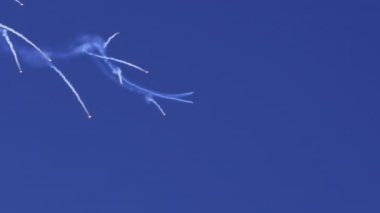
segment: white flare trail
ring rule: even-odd
[[[35,49],[46,59],[49,66],[51,68],[60,76],[73,93],[80,104],[86,113],[89,119],[90,118],[92,117],[83,101],[82,100],[79,94],[74,87],[66,77],[56,66],[52,64],[52,61],[49,56],[36,45],[22,34],[12,28],[0,23],[0,30],[2,30],[2,34],[10,48],[20,72],[22,72],[21,68],[15,48],[8,35],[8,31],[19,37],[34,48]]]
[[[109,44],[119,33],[120,32],[117,32],[115,33],[109,37],[105,43],[104,42],[103,48],[106,49],[107,49],[107,48]]]
[[[0,23],[0,28],[4,28],[3,29],[8,31],[12,33],[20,38],[26,42],[34,48],[39,52],[50,62],[52,61],[48,55],[43,51],[35,44],[22,34],[12,28]]]
[[[89,117],[87,118],[92,118],[92,117],[83,101],[80,96],[79,94],[74,87],[66,77],[57,67],[52,64],[50,64],[50,67],[60,76],[70,89],[73,93],[87,115]]]
[[[114,81],[119,83],[124,88],[134,92],[142,94],[147,102],[148,103],[152,103],[161,113],[165,117],[166,113],[156,99],[164,99],[176,101],[184,103],[192,103],[194,102],[185,98],[193,94],[193,92],[170,94],[163,93],[148,89],[137,84],[132,82],[124,76],[119,67],[112,63],[115,62],[125,64],[125,61],[124,61],[107,56],[106,51],[103,45],[104,43],[102,39],[98,37],[90,38],[92,37],[85,37],[84,43],[77,48],[76,49],[83,53],[94,57],[103,61],[105,66],[102,70],[104,71],[106,75]]]
[[[17,0],[13,0],[21,6],[25,5],[21,2],[22,1]]]
[[[3,30],[3,33],[2,34],[6,41],[12,53],[16,64],[18,68],[20,73],[22,73],[21,65],[20,64],[17,53],[8,35],[7,30]]]
[[[123,75],[122,69],[115,65],[114,62],[126,65],[148,74],[150,72],[141,67],[124,60],[107,56],[106,51],[111,41],[120,33],[118,32],[112,34],[106,41],[99,37],[87,36],[83,36],[79,45],[79,46],[66,52],[45,52],[34,43],[21,33],[14,29],[4,24],[0,23],[0,32],[8,45],[19,71],[22,73],[18,52],[22,56],[27,53],[26,58],[31,58],[33,62],[41,63],[40,59],[41,55],[46,60],[42,60],[42,64],[49,67],[60,76],[60,77],[69,88],[85,112],[88,118],[93,118],[78,92],[61,70],[54,65],[51,58],[66,58],[83,54],[88,55],[96,59],[102,67],[105,74],[122,87],[130,91],[143,95],[147,103],[152,103],[161,113],[164,117],[166,113],[156,99],[163,99],[192,104],[193,100],[187,100],[188,96],[192,96],[194,92],[179,93],[171,94],[164,93],[149,89],[133,82]],[[29,49],[23,49],[17,52],[8,33],[9,32],[20,38],[37,51],[32,51]],[[24,6],[22,0],[13,0],[21,6]],[[37,55],[39,60],[35,60]],[[26,60],[21,61],[25,62]]]
[[[99,55],[94,53],[89,52],[85,52],[89,55],[103,59],[112,61],[127,65],[128,66],[132,67],[147,74],[148,73],[150,72],[138,66],[124,60],[119,59],[111,57]]]
[[[158,105],[158,101],[157,103],[153,98],[149,97],[146,98],[146,99],[148,103],[153,103],[159,110],[163,116],[166,116],[166,114],[162,107],[161,107],[159,103]]]
[[[125,76],[123,74],[122,69],[114,64],[115,63],[123,64],[148,74],[148,71],[141,67],[124,60],[108,56],[106,53],[106,48],[110,43],[119,33],[112,34],[105,42],[101,37],[86,36],[82,37],[79,44],[75,45],[74,48],[63,52],[58,52],[52,51],[47,54],[25,36],[12,28],[0,23],[0,29],[11,50],[21,73],[21,68],[16,50],[8,34],[9,32],[20,38],[38,51],[31,51],[24,48],[19,54],[27,54],[27,56],[32,58],[41,55],[46,61],[46,65],[48,66],[59,75],[75,96],[77,100],[87,115],[88,119],[92,117],[81,97],[77,91],[60,69],[59,69],[52,63],[52,59],[49,57],[61,58],[65,58],[82,55],[83,54],[95,58],[102,66],[104,73],[114,81],[127,90],[143,95],[147,103],[152,103],[165,117],[166,113],[157,101],[157,99],[163,99],[192,104],[194,102],[185,98],[192,95],[193,92],[169,94],[155,91],[144,87],[131,81]]]

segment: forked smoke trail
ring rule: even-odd
[[[163,116],[166,116],[166,114],[162,107],[152,98],[148,97],[146,99],[148,103],[153,103],[159,110]]]
[[[19,37],[30,45],[43,55],[46,59],[47,60],[50,62],[52,61],[48,55],[43,51],[35,44],[22,34],[12,28],[0,23],[0,28],[2,28],[14,34]]]
[[[163,99],[186,103],[192,103],[194,102],[186,99],[185,98],[193,94],[193,92],[170,94],[163,93],[148,89],[137,84],[131,81],[122,73],[122,69],[113,63],[120,63],[144,72],[148,74],[148,71],[138,66],[127,61],[107,56],[106,52],[106,48],[112,40],[117,34],[114,34],[105,41],[99,37],[92,37],[88,36],[82,38],[80,44],[75,48],[65,52],[49,52],[49,56],[30,40],[20,33],[12,28],[0,23],[0,31],[2,28],[4,37],[7,41],[15,58],[17,64],[19,67],[19,61],[14,47],[7,33],[10,32],[19,37],[33,47],[47,61],[46,65],[53,69],[64,81],[74,94],[83,109],[90,119],[91,115],[79,94],[70,82],[56,66],[52,64],[50,57],[65,58],[82,55],[88,55],[100,62],[104,65],[102,69],[107,76],[124,88],[130,91],[138,93],[144,96],[145,100],[149,103],[152,103],[164,116],[166,114],[161,106],[156,99]],[[31,62],[39,61],[35,51],[31,51],[30,49],[22,49],[22,53],[27,55],[27,57],[35,59]]]
[[[14,48],[13,44],[10,39],[8,35],[7,30],[4,30],[3,28],[3,32],[2,34],[6,41],[14,57],[15,62],[18,68],[20,73],[22,73],[21,65],[20,65],[17,53],[15,49]]]
[[[0,23],[0,28],[2,28],[3,33],[3,37],[4,37],[8,45],[9,46],[14,57],[17,65],[19,68],[20,72],[22,72],[18,57],[13,44],[10,39],[7,32],[9,31],[16,35],[29,44],[35,49],[46,59],[49,66],[51,68],[59,75],[74,94],[76,97],[78,101],[86,113],[89,119],[90,118],[92,117],[84,103],[81,98],[79,94],[70,82],[65,76],[56,66],[51,63],[52,60],[48,57],[46,53],[44,52],[36,45],[23,35],[15,30],[7,26]],[[30,53],[31,55],[35,53]]]
[[[67,52],[49,52],[49,54],[59,58],[65,58],[85,54],[102,61],[107,69],[103,69],[106,75],[126,89],[143,95],[146,101],[156,106],[163,116],[167,115],[155,98],[165,99],[185,103],[192,103],[194,102],[186,99],[185,98],[193,94],[193,92],[170,94],[163,93],[148,89],[132,82],[123,75],[121,68],[120,68],[112,63],[115,62],[123,64],[141,71],[148,74],[148,71],[138,66],[127,61],[107,56],[106,51],[109,44],[119,33],[119,32],[113,34],[105,41],[99,37],[83,37],[80,45],[76,48]],[[22,71],[16,50],[8,34],[8,31],[22,39],[40,53],[47,62],[46,64],[58,74],[73,93],[83,109],[89,118],[92,117],[79,94],[67,78],[52,62],[51,58],[35,44],[22,34],[12,28],[0,23],[0,32],[2,29],[2,34],[6,41],[13,55],[20,72]],[[38,61],[34,51],[26,49],[22,53],[27,54],[29,58],[33,58],[33,63]],[[18,0],[13,0],[22,6],[22,2]]]
[[[166,114],[160,104],[156,100],[156,98],[171,100],[184,103],[193,103],[193,101],[188,100],[184,99],[194,93],[192,92],[173,94],[167,94],[151,90],[134,83],[128,79],[121,73],[121,69],[111,62],[116,62],[124,64],[125,61],[119,61],[119,59],[114,60],[115,58],[110,57],[106,55],[106,50],[103,45],[104,43],[102,39],[98,37],[85,37],[82,40],[82,44],[73,51],[70,52],[73,54],[86,54],[102,60],[105,66],[105,69],[102,69],[106,75],[114,81],[119,83],[124,88],[129,90],[143,95],[148,103],[152,103],[163,115],[167,115]]]
[[[100,55],[93,53],[89,52],[85,52],[88,54],[92,56],[107,60],[108,60],[120,63],[134,68],[145,73],[149,73],[150,72],[138,66],[124,60],[119,59],[111,57]]]

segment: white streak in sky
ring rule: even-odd
[[[90,118],[92,117],[84,103],[81,98],[79,94],[70,82],[60,70],[54,65],[50,62],[52,61],[48,55],[44,52],[36,45],[31,41],[23,35],[17,31],[7,26],[0,23],[0,28],[2,28],[3,34],[3,35],[9,46],[14,56],[16,63],[19,68],[20,72],[22,72],[17,55],[17,54],[14,48],[13,44],[9,38],[8,34],[7,33],[8,31],[16,35],[26,42],[39,52],[46,59],[49,66],[51,68],[61,77],[68,87],[69,87],[76,97],[78,101],[86,113],[89,119]]]
[[[142,94],[147,102],[155,105],[162,115],[166,115],[161,105],[155,100],[159,99],[163,99],[186,103],[192,103],[194,102],[185,98],[193,94],[193,92],[170,94],[163,93],[148,89],[137,84],[131,81],[124,76],[121,68],[120,68],[112,63],[115,62],[129,66],[145,73],[148,73],[148,71],[138,66],[127,61],[107,56],[105,47],[107,47],[110,42],[118,33],[114,34],[105,41],[98,37],[94,37],[86,36],[82,38],[82,44],[74,49],[67,52],[50,52],[49,55],[40,49],[39,47],[22,34],[12,28],[0,23],[0,31],[3,30],[3,35],[9,46],[12,52],[19,70],[21,71],[20,65],[16,51],[8,35],[9,32],[15,35],[33,47],[47,62],[46,64],[58,74],[63,80],[73,93],[83,109],[89,118],[92,117],[79,94],[70,82],[65,76],[52,62],[50,55],[53,57],[64,58],[71,56],[76,56],[81,54],[85,54],[103,61],[105,66],[103,69],[108,77],[120,84],[124,88],[134,92]],[[27,53],[25,49],[24,54],[29,54],[32,58],[35,52]]]
[[[79,54],[86,54],[104,62],[105,68],[104,70],[107,76],[111,78],[114,81],[119,83],[124,88],[134,92],[142,94],[147,102],[154,104],[164,117],[166,113],[156,99],[163,99],[186,103],[192,103],[194,102],[185,98],[193,94],[193,92],[170,94],[163,93],[148,89],[137,84],[131,81],[124,76],[121,68],[120,68],[112,63],[115,62],[126,65],[143,72],[147,73],[149,72],[141,67],[124,60],[119,59],[107,56],[106,50],[111,41],[120,33],[118,32],[112,34],[104,43],[104,40],[98,37],[92,37],[86,36],[81,39],[83,43],[72,51],[66,52],[49,52],[49,55],[41,49],[24,35],[12,28],[0,23],[0,32],[2,29],[2,35],[5,39],[13,55],[15,62],[21,74],[22,71],[17,52],[8,34],[10,32],[20,38],[34,48],[47,62],[46,64],[57,73],[72,92],[89,118],[93,118],[92,117],[79,94],[71,83],[62,72],[52,62],[50,56],[54,57],[65,58],[73,55],[76,56]],[[20,5],[23,6],[22,0],[13,0]],[[34,57],[35,51],[26,53],[26,51],[23,52]]]
[[[21,6],[25,5],[21,2],[22,1],[17,0],[13,0]]]
[[[9,27],[0,23],[0,28],[2,28],[14,34],[19,37],[30,45],[43,55],[46,59],[47,60],[50,62],[52,61],[48,55],[43,51],[35,44],[27,38],[22,34],[12,28]]]
[[[18,68],[20,73],[22,73],[21,65],[20,65],[17,53],[15,49],[14,48],[13,44],[10,39],[8,35],[7,30],[4,29],[2,34],[6,41],[14,57],[15,62]]]
[[[138,70],[148,74],[150,72],[138,66],[126,61],[119,59],[111,57],[105,56],[100,55],[86,51],[87,54],[89,55],[103,59],[112,61],[127,65],[128,66],[132,67]]]
[[[55,66],[52,64],[50,64],[50,66],[63,80],[74,94],[79,102],[86,113],[88,117],[88,118],[92,118],[92,117],[83,101],[82,100],[79,94],[74,87],[61,71]]]
[[[104,42],[103,48],[106,49],[111,41],[113,39],[120,33],[118,32],[115,33],[109,37],[105,43]]]
[[[115,60],[111,59],[115,59],[106,55],[106,49],[103,48],[104,41],[98,37],[89,37],[87,36],[82,38],[83,43],[79,47],[75,48],[76,50],[72,52],[76,54],[79,52],[101,59],[104,63],[105,67],[102,69],[106,75],[114,81],[119,83],[124,88],[133,92],[139,93],[143,95],[147,103],[151,103],[165,116],[166,114],[162,107],[155,99],[162,99],[171,100],[179,102],[192,104],[194,102],[185,98],[193,94],[193,92],[170,94],[158,92],[141,86],[131,81],[123,75],[120,68],[112,63],[116,61],[123,64],[125,63]]]
[[[123,82],[122,71],[121,69],[117,67],[113,72],[113,73],[117,75],[120,83],[122,86]]]
[[[156,102],[153,98],[149,97],[146,97],[147,102],[149,103],[149,102],[154,104],[159,110],[163,116],[166,116],[166,114],[162,107],[157,103],[159,102]]]

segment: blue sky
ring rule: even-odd
[[[0,2],[0,22],[15,28],[46,50],[61,50],[67,48],[81,35],[97,35],[106,37],[117,31],[122,32],[112,43],[109,50],[110,55],[127,59],[150,70],[149,76],[128,68],[128,77],[150,88],[166,92],[195,91],[193,105],[164,101],[160,102],[168,114],[165,118],[151,105],[146,104],[143,98],[127,91],[110,81],[92,61],[85,57],[56,61],[56,65],[62,69],[79,91],[95,119],[88,120],[70,92],[60,79],[49,68],[30,66],[24,62],[24,74],[20,75],[9,52],[1,52],[0,104],[0,212],[21,213],[26,212],[53,213],[189,212],[258,212],[262,213],[281,212],[379,212],[380,185],[379,158],[380,87],[379,38],[379,3],[375,1],[215,1],[150,1],[146,0],[132,1],[123,0],[73,1],[24,0],[26,6],[20,7],[10,0]],[[17,44],[23,43],[12,36]]]

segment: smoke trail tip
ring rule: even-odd
[[[20,5],[20,6],[24,6],[24,4],[18,0],[16,0],[14,1]]]

